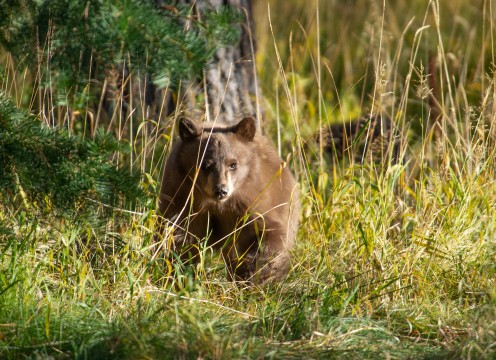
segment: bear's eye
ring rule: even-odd
[[[229,169],[231,170],[235,170],[237,167],[237,163],[235,162],[231,162],[229,165]]]

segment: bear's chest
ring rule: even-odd
[[[254,221],[252,216],[247,215],[243,216],[236,216],[236,214],[218,214],[206,213],[201,227],[196,229],[201,231],[203,233],[197,235],[201,238],[205,238],[209,246],[213,246],[215,248],[222,248],[228,243],[236,242],[239,245],[251,241],[257,233],[258,224]]]

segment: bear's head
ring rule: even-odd
[[[218,127],[200,126],[190,119],[182,117],[179,122],[179,131],[181,142],[178,158],[180,167],[192,177],[196,176],[195,187],[199,190],[205,200],[210,200],[219,203],[227,201],[243,184],[249,177],[254,168],[257,157],[255,146],[256,124],[255,119],[251,117],[246,117],[235,125],[228,127]]]

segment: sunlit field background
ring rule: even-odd
[[[115,209],[113,216],[102,224],[35,217],[26,207],[13,208],[0,203],[0,223],[13,230],[0,236],[0,358],[127,358],[131,359],[172,358],[226,359],[233,358],[343,358],[394,359],[495,358],[496,331],[496,207],[495,156],[496,131],[495,38],[496,9],[491,1],[480,1],[254,0],[256,60],[264,130],[289,164],[301,187],[301,222],[289,276],[281,283],[258,288],[239,286],[227,280],[224,264],[210,249],[205,249],[194,280],[162,259],[163,244],[154,243],[156,194],[178,111],[158,119],[148,118],[143,105],[142,86],[133,87],[134,108],[123,114],[118,106],[111,119],[101,120],[109,131],[132,146],[131,154],[114,156],[116,160],[143,172],[142,185],[150,197],[135,210]],[[372,113],[391,119],[397,139],[401,142],[403,161],[392,165],[382,153],[382,161],[361,161],[350,154],[341,161],[324,153],[316,141],[319,128],[351,120]],[[67,109],[53,98],[44,106],[35,106],[31,97],[37,84],[35,75],[17,67],[11,56],[2,50],[0,88],[20,106],[36,109],[42,122],[66,124]],[[75,113],[71,131],[82,131]],[[128,80],[140,84],[139,74],[131,73]]]

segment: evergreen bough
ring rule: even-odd
[[[128,169],[118,167],[110,160],[115,151],[126,151],[127,147],[117,141],[112,135],[99,131],[94,139],[87,139],[69,134],[67,130],[60,128],[53,129],[45,125],[36,117],[17,108],[5,93],[0,92],[0,187],[2,191],[0,202],[17,204],[24,203],[25,207],[40,213],[49,213],[66,217],[79,216],[94,210],[102,203],[111,207],[131,205],[144,196],[139,186],[139,173],[134,174]]]
[[[178,85],[179,80],[201,74],[205,65],[218,48],[234,42],[239,38],[240,27],[236,26],[242,19],[242,15],[231,8],[225,7],[207,12],[199,19],[193,15],[191,6],[174,6],[172,0],[159,7],[154,6],[152,1],[136,0],[102,0],[94,1],[52,0],[13,0],[0,2],[0,44],[15,57],[19,64],[25,63],[31,68],[40,68],[43,72],[42,86],[56,89],[59,93],[58,99],[66,99],[66,94],[80,92],[92,80],[102,80],[110,71],[123,69],[140,70],[151,76],[156,85],[162,87]]]

